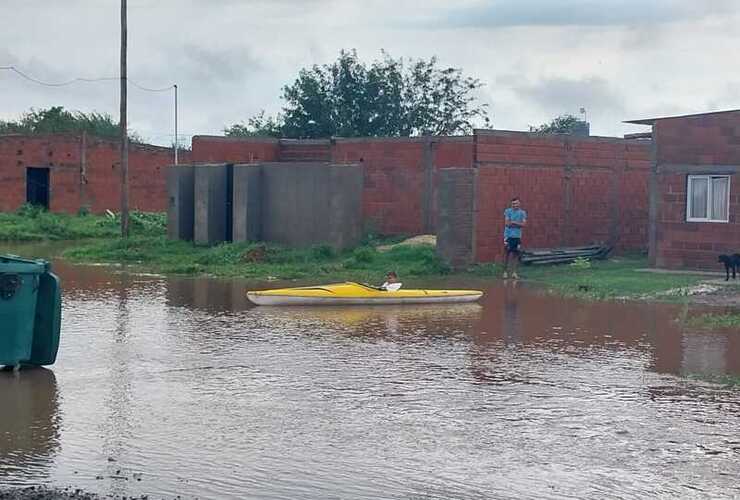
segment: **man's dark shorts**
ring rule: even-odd
[[[516,238],[510,237],[506,239],[505,245],[507,253],[511,253],[520,254],[520,248],[521,238]]]

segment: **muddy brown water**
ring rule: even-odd
[[[682,312],[680,305],[590,303],[547,296],[525,285],[460,281],[438,282],[434,285],[484,287],[486,295],[480,304],[378,307],[266,308],[250,306],[244,297],[246,282],[135,275],[116,268],[76,266],[54,261],[64,287],[62,338],[58,362],[52,368],[0,374],[0,488],[33,485],[70,486],[103,495],[145,495],[168,498],[372,499],[607,498],[740,498],[740,391],[693,378],[740,374],[740,331],[691,331],[674,321]],[[15,248],[15,253],[44,253],[36,247]]]

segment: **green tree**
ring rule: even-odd
[[[464,76],[460,68],[440,68],[436,58],[413,60],[395,59],[383,51],[382,58],[368,65],[359,60],[356,51],[342,51],[336,61],[330,64],[301,69],[296,80],[282,89],[283,111],[275,117],[265,117],[264,112],[242,124],[233,125],[225,129],[227,135],[266,135],[299,138],[329,137],[446,135],[470,133],[477,122],[488,126],[487,104],[478,102],[475,91],[484,85],[477,79]]]
[[[557,134],[572,134],[576,133],[581,134],[588,135],[588,123],[570,114],[564,114],[555,118],[548,123],[536,127],[530,126],[530,132]]]
[[[61,106],[54,106],[47,109],[36,110],[32,108],[29,112],[24,113],[18,121],[0,121],[0,133],[44,134],[55,133],[79,133],[83,131],[95,136],[106,138],[116,139],[120,137],[119,124],[109,114],[94,112],[86,113],[78,111],[72,112],[66,110]],[[129,132],[129,139],[133,142],[142,142],[141,138],[135,132]]]
[[[231,125],[230,127],[224,128],[224,132],[227,137],[247,137],[262,136],[279,137],[282,135],[281,128],[282,119],[281,115],[274,117],[266,117],[264,109],[257,115],[248,119],[246,123],[240,123]]]

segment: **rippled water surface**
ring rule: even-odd
[[[0,486],[43,484],[75,487],[103,494],[214,498],[470,499],[507,498],[740,498],[740,390],[698,380],[719,375],[740,375],[740,332],[689,331],[676,322],[680,306],[587,303],[545,296],[523,286],[458,282],[436,283],[445,286],[486,287],[481,304],[392,307],[257,308],[246,303],[244,282],[131,275],[100,267],[74,267],[54,262],[64,284],[62,339],[58,361],[52,368],[0,374]]]

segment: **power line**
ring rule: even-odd
[[[116,80],[120,79],[115,77],[95,78],[77,78],[64,82],[54,83],[44,82],[28,75],[13,66],[0,66],[0,69],[14,72],[25,79],[44,86],[55,87],[60,87],[69,85],[78,82],[91,82],[104,81]]]
[[[115,81],[120,80],[120,77],[82,78],[84,77],[79,77],[63,82],[45,82],[28,75],[14,66],[0,66],[0,70],[8,70],[17,74],[27,80],[48,87],[61,87],[70,85],[79,82],[87,83],[105,81]],[[128,79],[128,83],[143,91],[152,92],[163,92],[171,90],[176,86],[172,85],[167,87],[159,88],[149,88],[141,85],[132,80]]]
[[[151,92],[163,92],[171,90],[175,88],[175,85],[170,85],[170,86],[157,89],[148,88],[140,85],[132,80],[129,79],[128,82],[130,83],[134,86],[141,90]]]
[[[159,88],[152,88],[146,87],[126,77],[126,73],[122,71],[123,78],[118,77],[85,78],[79,77],[63,82],[46,82],[33,77],[20,70],[14,66],[0,66],[0,70],[11,71],[23,78],[34,83],[44,86],[51,87],[64,87],[79,82],[87,83],[105,81],[120,81],[124,79],[134,87],[143,91],[157,93],[174,90],[175,108],[175,133],[171,135],[175,142],[174,161],[176,165],[178,163],[177,154],[177,143],[181,135],[188,138],[188,134],[179,134],[177,128],[177,104],[178,86],[175,84],[165,87]],[[121,90],[122,100],[125,99],[125,90],[126,86],[122,85]],[[122,9],[125,9],[125,0],[122,0]]]

